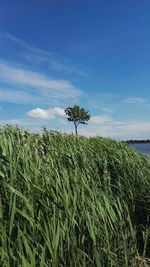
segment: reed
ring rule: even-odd
[[[110,139],[97,137],[93,138],[77,137],[69,135],[64,135],[44,129],[42,135],[32,134],[27,131],[17,127],[8,126],[0,129],[0,258],[1,266],[13,266],[68,267],[126,267],[131,266],[135,257],[148,255],[150,240],[149,218],[150,210],[150,161],[148,157],[140,154],[123,142],[117,142]]]

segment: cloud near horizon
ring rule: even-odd
[[[79,131],[80,134],[88,137],[91,136],[96,136],[107,137],[124,140],[131,139],[149,139],[150,125],[150,123],[148,122],[139,122],[129,121],[123,122],[112,121],[108,122],[105,122],[101,124],[100,123],[98,128],[98,124],[89,125],[89,128],[81,128]]]
[[[92,136],[96,136],[107,137],[124,140],[131,139],[149,139],[150,123],[148,122],[129,121],[121,122],[112,119],[108,121],[106,120],[101,120],[100,123],[94,123],[89,120],[88,127],[83,125],[79,126],[79,134],[89,137]],[[27,127],[30,131],[35,132],[40,132],[44,125],[49,128],[52,129],[48,123],[49,120],[57,118],[57,124],[56,128],[62,132],[72,133],[74,130],[73,124],[64,119],[60,119],[65,116],[63,109],[56,107],[51,109],[45,110],[37,108],[28,112],[28,116],[32,119],[24,119],[18,118],[20,119],[0,120],[0,124],[4,125],[9,124],[18,125]],[[65,126],[60,128],[60,124]],[[45,120],[43,123],[43,119]]]

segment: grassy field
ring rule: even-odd
[[[36,135],[15,127],[8,126],[0,130],[0,262],[0,266],[49,267],[130,267],[136,255],[147,256],[150,249],[150,230],[149,225],[150,205],[150,159],[136,152],[125,143],[99,137],[95,138],[78,137],[51,132],[44,130],[42,135]]]

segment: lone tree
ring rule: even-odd
[[[78,133],[77,128],[79,124],[83,124],[87,125],[86,120],[87,122],[90,118],[90,116],[89,111],[87,111],[83,108],[80,107],[76,105],[75,105],[72,107],[69,106],[69,107],[65,109],[65,112],[68,117],[68,121],[70,121],[74,123],[75,129],[75,134],[77,135]]]

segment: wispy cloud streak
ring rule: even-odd
[[[146,102],[146,99],[144,98],[136,97],[134,98],[128,98],[124,100],[125,103],[130,104],[141,104]]]
[[[57,80],[50,78],[43,74],[21,68],[17,68],[5,62],[1,61],[0,62],[0,79],[2,83],[6,86],[1,86],[0,91],[1,96],[4,101],[5,96],[7,100],[11,100],[11,96],[9,94],[10,90],[12,93],[12,102],[14,102],[13,98],[15,93],[18,100],[23,98],[21,97],[23,96],[28,99],[31,96],[30,103],[33,97],[33,96],[42,99],[42,98],[57,99],[66,99],[78,97],[82,95],[82,91],[73,86],[71,82],[66,80]]]
[[[78,66],[73,65],[70,60],[69,58],[58,55],[49,51],[37,48],[31,45],[8,33],[1,33],[0,35],[0,39],[3,39],[3,42],[10,43],[12,49],[13,46],[16,51],[16,47],[18,51],[18,55],[23,60],[31,64],[33,63],[34,65],[36,64],[47,67],[47,68],[57,72],[61,72],[76,75],[87,76],[87,73]]]

